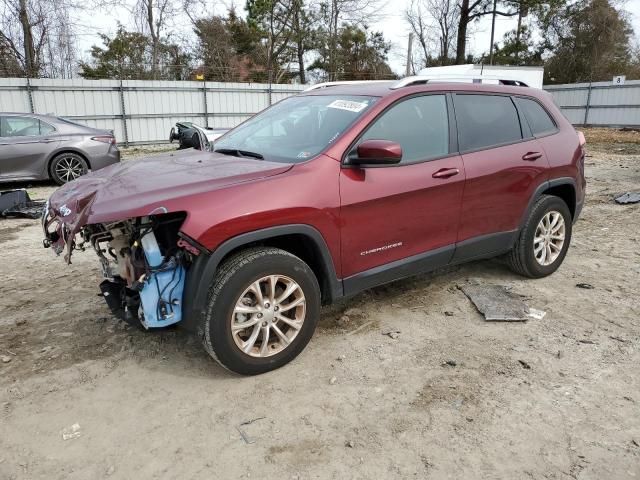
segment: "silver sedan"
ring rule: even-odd
[[[91,128],[56,116],[19,113],[0,113],[0,182],[51,179],[60,185],[75,179],[91,170],[96,170],[120,161],[120,153],[117,147],[115,137],[110,131]]]

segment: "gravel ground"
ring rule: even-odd
[[[290,365],[264,376],[245,378],[229,374],[208,357],[197,343],[178,328],[148,333],[132,330],[112,317],[98,294],[99,264],[93,253],[76,254],[70,267],[41,247],[41,232],[36,220],[0,220],[1,269],[0,298],[0,479],[175,478],[362,478],[620,479],[640,477],[640,252],[640,205],[619,206],[612,202],[614,194],[640,189],[640,156],[617,152],[613,145],[595,145],[587,161],[588,199],[563,267],[549,278],[528,281],[513,274],[498,260],[477,262],[375,288],[324,310],[319,329],[306,350]],[[545,318],[524,323],[486,323],[457,286],[471,279],[505,285],[522,296],[530,307],[547,311]],[[28,187],[33,196],[45,198],[55,187],[45,184]],[[576,288],[577,283],[589,283],[594,289]]]

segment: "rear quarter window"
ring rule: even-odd
[[[458,128],[458,138],[461,151],[471,151],[516,142],[522,139],[521,127],[516,107],[510,97],[506,96],[477,94],[455,94],[454,99],[455,110]]]
[[[523,112],[525,117],[534,136],[540,136],[551,133],[557,130],[556,124],[544,108],[535,100],[518,97],[515,100],[520,108]]]

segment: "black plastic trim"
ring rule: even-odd
[[[420,254],[415,255],[386,264],[361,272],[346,278],[343,281],[345,295],[353,295],[364,290],[393,281],[421,273],[425,273],[447,265],[450,262],[456,246],[452,244]]]
[[[499,232],[471,238],[463,241],[456,244],[456,249],[452,259],[451,263],[461,263],[473,260],[495,256],[509,251],[512,247],[517,237],[519,230],[512,230],[514,231]]]
[[[223,243],[208,255],[199,255],[191,266],[187,274],[185,290],[183,297],[184,307],[184,324],[187,329],[196,330],[205,310],[209,291],[219,265],[222,260],[229,252],[245,245],[285,235],[300,234],[309,238],[316,246],[322,257],[322,263],[329,286],[329,302],[343,296],[342,282],[338,279],[332,257],[328,247],[321,233],[312,226],[304,224],[291,224],[271,227],[242,234],[231,238]]]
[[[549,180],[542,183],[537,187],[530,199],[527,207],[521,219],[520,228],[523,226],[531,211],[535,202],[544,192],[550,188],[561,185],[572,185],[575,194],[577,195],[576,182],[574,178],[570,177],[560,177],[558,178]],[[577,213],[578,200],[576,197],[576,213]],[[574,212],[574,221],[577,217]]]

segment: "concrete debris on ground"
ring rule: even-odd
[[[393,339],[397,339],[401,332],[402,331],[393,329],[393,330],[384,331],[383,330],[382,335],[388,336]]]
[[[80,437],[81,435],[81,428],[79,424],[75,423],[69,427],[63,429],[62,434],[62,439],[64,440],[68,440]]]
[[[470,282],[458,286],[484,316],[486,321],[518,321],[523,322],[531,318],[538,319],[542,319],[547,312],[528,308],[520,296],[508,290],[505,286],[492,284],[485,284],[474,282]]]
[[[614,199],[616,203],[621,204],[629,204],[640,203],[640,192],[628,192],[619,196]]]

